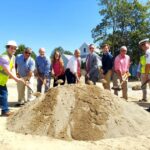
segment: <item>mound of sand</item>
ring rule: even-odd
[[[62,87],[53,88],[48,91],[46,95],[29,104],[22,108],[16,113],[8,119],[7,125],[9,130],[26,134],[32,134],[48,136],[62,139],[89,140],[97,140],[105,138],[113,138],[126,136],[149,135],[150,133],[149,125],[150,123],[150,114],[137,105],[133,103],[129,103],[119,98],[111,93],[107,90],[104,90],[96,86],[92,85],[82,85],[66,85]]]

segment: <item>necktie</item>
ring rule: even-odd
[[[80,65],[79,59],[77,59],[77,72],[79,78],[81,76]]]
[[[89,55],[87,59],[87,73],[89,73],[90,69],[90,60],[91,56]]]

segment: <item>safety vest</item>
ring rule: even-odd
[[[141,63],[140,73],[144,74],[145,72],[146,60],[146,56],[144,55],[140,57],[140,65]],[[149,71],[149,73],[150,73],[150,72]]]
[[[0,66],[0,84],[1,86],[5,86],[9,78],[9,76],[4,70],[2,66]],[[16,56],[12,56],[11,59],[9,57],[7,53],[5,53],[1,55],[0,56],[1,57],[5,59],[9,62],[9,68],[11,71],[14,65],[15,57]]]

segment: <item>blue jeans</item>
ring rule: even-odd
[[[2,113],[5,113],[9,111],[8,104],[8,93],[6,85],[5,86],[1,86],[0,84],[0,104],[2,108]]]
[[[41,80],[42,79],[43,81],[44,79],[44,75],[40,75],[41,79],[39,79],[38,77],[37,82],[37,92],[41,92],[43,83]],[[50,82],[51,76],[49,75],[50,76],[46,79],[45,90],[44,92],[47,92],[49,90],[50,86]]]

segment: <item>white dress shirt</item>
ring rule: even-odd
[[[76,58],[75,56],[74,56],[70,58],[67,64],[67,67],[65,68],[69,69],[70,69],[70,70],[73,74],[77,73],[78,63],[77,64],[77,59],[79,59],[80,62],[80,58]]]

